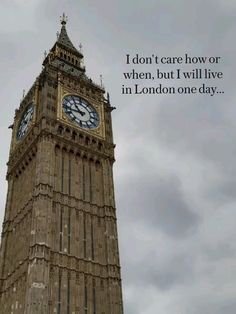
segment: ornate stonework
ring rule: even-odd
[[[8,192],[3,226],[0,256],[0,314],[75,314],[79,313],[90,314],[123,314],[115,202],[112,170],[114,159],[114,149],[111,118],[112,108],[108,99],[104,97],[104,89],[86,76],[82,53],[73,46],[66,32],[66,17],[62,17],[62,28],[57,41],[43,62],[44,68],[28,93],[24,98],[15,114],[7,176],[8,184]],[[63,111],[62,102],[66,95],[76,95],[91,105],[99,116],[99,126],[90,129],[82,127],[72,119]],[[33,117],[27,117],[27,106],[33,103]],[[77,117],[82,118],[86,113],[74,106]],[[91,115],[92,123],[95,116]]]

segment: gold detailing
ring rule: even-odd
[[[57,114],[57,118],[62,121],[66,124],[75,127],[79,129],[85,133],[94,135],[103,138],[105,137],[104,118],[104,110],[101,101],[96,100],[89,97],[88,97],[86,93],[79,88],[77,90],[71,89],[67,87],[65,88],[61,82],[61,74],[58,78],[58,93]],[[100,121],[99,126],[95,129],[86,130],[80,127],[69,119],[67,115],[65,114],[62,105],[63,98],[70,95],[72,95],[80,97],[84,99],[94,107],[98,113]]]

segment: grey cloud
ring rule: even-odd
[[[175,256],[171,259],[162,267],[158,267],[158,261],[155,269],[152,262],[146,269],[147,271],[147,276],[149,284],[151,283],[153,286],[162,290],[167,290],[173,288],[173,286],[186,284],[186,282],[193,282],[194,278],[194,263],[191,257],[186,254],[186,256],[183,255],[179,256]],[[158,255],[156,259],[158,260]]]
[[[206,192],[206,196],[210,198],[220,207],[224,206],[226,204],[231,203],[235,203],[236,201],[236,181],[234,177],[235,172],[236,170],[233,165],[232,163],[231,166],[231,176],[230,174],[226,174],[219,177],[212,185]]]
[[[128,178],[124,187],[122,195],[120,195],[121,202],[121,206],[130,208],[133,210],[128,214],[133,215],[134,219],[138,219],[143,221],[143,223],[147,222],[149,226],[153,228],[158,228],[170,236],[175,237],[181,237],[186,236],[189,232],[193,231],[199,222],[199,216],[190,209],[184,198],[184,196],[181,190],[181,182],[175,177],[168,177],[162,178],[157,175],[153,176],[150,172],[147,176],[147,166],[143,168],[146,170],[138,173],[131,178]],[[133,189],[129,189],[128,187],[134,187]],[[144,166],[140,164],[140,168]]]
[[[200,314],[198,313],[205,314],[210,314],[212,313],[217,314],[221,314],[225,313],[229,314],[233,314],[235,313],[236,303],[233,296],[232,298],[228,298],[225,300],[218,300],[213,298],[211,299],[206,299],[205,302],[201,302],[201,300],[193,300],[194,304],[195,304],[195,308],[189,306],[186,310],[190,312],[188,313],[195,314]]]
[[[210,246],[206,246],[203,250],[203,253],[205,250],[205,254],[210,261],[214,261],[219,260],[230,258],[236,258],[236,254],[235,249],[229,242],[229,244],[223,243],[218,243],[213,246],[215,247]]]
[[[193,283],[195,275],[194,272],[194,263],[193,259],[191,255],[174,255],[169,259],[160,264],[160,257],[158,253],[158,247],[156,254],[150,254],[150,256],[146,256],[139,264],[133,266],[133,271],[128,276],[129,280],[128,282],[136,285],[141,287],[145,282],[145,285],[159,290],[163,292],[164,291],[172,289],[177,285],[183,285],[187,283]],[[137,277],[137,272],[139,269],[139,274]]]

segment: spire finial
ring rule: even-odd
[[[82,54],[82,52],[83,46],[81,42],[79,45],[79,49]]]
[[[60,18],[61,23],[62,25],[66,25],[66,24],[68,20],[68,18],[65,14],[64,12],[63,14]]]
[[[103,77],[104,76],[100,75],[100,86],[103,87],[104,87],[103,84]]]

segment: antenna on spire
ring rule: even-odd
[[[68,20],[68,18],[65,14],[64,12],[63,14],[60,18],[61,23],[62,25],[66,25],[66,24]]]

